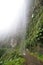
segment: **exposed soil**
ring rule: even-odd
[[[39,61],[36,57],[34,57],[31,55],[26,51],[24,57],[26,60],[25,65],[43,65],[43,62]]]

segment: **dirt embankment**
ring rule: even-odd
[[[26,60],[25,65],[43,65],[43,62],[39,61],[36,57],[34,57],[31,55],[26,51],[24,57]]]

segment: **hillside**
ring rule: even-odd
[[[15,38],[13,37],[13,43],[16,43],[17,42],[17,46],[14,47],[14,44],[13,44],[13,47],[12,46],[10,46],[10,43],[11,43],[12,38],[5,39],[3,42],[0,43],[5,43],[5,45],[4,45],[0,48],[0,65],[43,65],[43,1],[42,0],[38,0],[38,3],[35,1],[35,5],[33,9],[33,11],[30,18],[31,18],[30,21],[28,21],[27,29],[26,29],[25,39],[24,40],[22,40],[22,42],[21,42],[21,37],[17,37],[17,38]],[[22,43],[20,44],[20,43]],[[19,52],[19,51],[21,51]],[[20,53],[20,52],[22,52]],[[37,3],[37,4],[36,3]],[[7,44],[6,44],[7,43]]]

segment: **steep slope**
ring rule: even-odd
[[[27,37],[26,37],[27,38],[27,42],[29,44],[35,43],[37,41],[38,37],[40,38],[39,36],[41,35],[39,33],[42,33],[43,34],[43,33],[42,33],[43,32],[43,6],[42,5],[38,5],[35,7],[32,16],[30,23],[28,24],[28,29],[27,29]],[[43,37],[43,35],[42,36]],[[42,32],[41,32],[42,31]],[[43,38],[42,38],[43,39]]]

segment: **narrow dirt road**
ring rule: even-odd
[[[26,51],[24,57],[26,60],[25,65],[43,65],[43,62],[39,61],[36,57],[34,57],[31,55]]]

